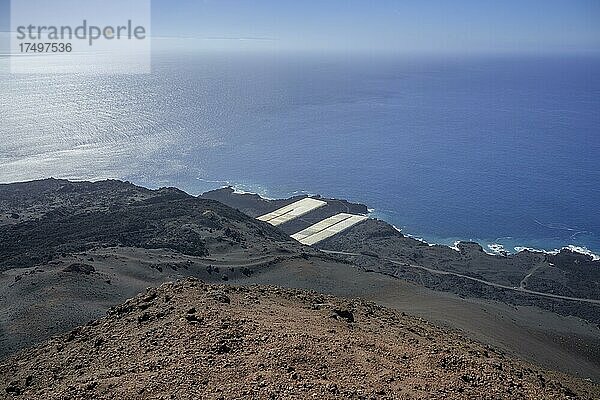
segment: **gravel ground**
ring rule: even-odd
[[[491,348],[478,344],[450,331],[362,300],[347,300],[306,291],[261,286],[239,287],[206,284],[194,278],[153,288],[109,311],[107,316],[32,348],[17,353],[0,364],[0,397],[29,399],[87,399],[91,398],[164,399],[296,398],[421,399],[538,399],[599,398],[600,388],[587,382],[543,370],[513,359]]]

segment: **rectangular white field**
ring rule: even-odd
[[[301,243],[310,246],[315,244],[339,233],[369,218],[365,216],[344,213],[340,213],[317,223],[291,236]]]
[[[305,198],[300,200],[272,212],[259,217],[257,219],[271,224],[277,226],[297,218],[306,214],[327,204],[325,201],[309,198]]]
[[[353,214],[341,213],[323,220],[303,230],[292,235],[292,238],[301,241],[330,227],[346,219],[350,218]]]

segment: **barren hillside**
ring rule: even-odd
[[[147,291],[119,306],[111,308],[107,316],[35,347],[20,352],[0,363],[0,386],[7,397],[34,399],[143,398],[169,399],[174,398],[299,398],[411,399],[415,398],[542,399],[597,398],[600,394],[597,386],[533,367],[446,330],[362,300],[345,300],[312,292],[260,286],[238,287],[205,284],[195,279],[189,279]]]

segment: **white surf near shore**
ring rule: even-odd
[[[595,261],[600,260],[600,255],[593,252],[583,246],[571,245],[564,246],[559,249],[547,250],[523,246],[517,246],[513,247],[514,251],[507,249],[505,245],[495,242],[490,243],[486,241],[475,239],[459,239],[461,240],[449,239],[448,241],[438,242],[433,242],[406,232],[401,228],[397,227],[396,225],[392,225],[394,229],[406,236],[424,243],[430,246],[440,245],[443,246],[447,246],[456,251],[460,252],[458,245],[462,242],[475,242],[481,245],[483,249],[486,253],[491,255],[506,256],[512,255],[524,251],[536,252],[555,255],[559,253],[563,250],[567,250],[578,253],[590,256]],[[369,208],[369,215],[376,218],[378,214],[376,210]],[[506,237],[505,239],[514,239],[511,237]],[[447,243],[452,240],[452,244]],[[381,219],[385,221],[385,218],[379,218]],[[495,240],[503,239],[503,238],[499,238]]]
[[[568,250],[577,253],[589,256],[595,261],[600,261],[600,255],[594,253],[587,249],[588,248],[573,245],[569,245],[561,248],[562,249],[546,250],[518,246],[514,248],[517,253],[524,251],[536,252],[541,253],[555,255],[559,253],[563,250]]]
[[[481,245],[484,251],[489,255],[506,256],[516,254],[523,251],[528,251],[556,255],[562,250],[566,250],[590,256],[595,261],[600,260],[600,255],[593,252],[583,246],[570,245],[564,246],[559,249],[547,250],[524,246],[515,246],[513,253],[500,243],[489,243],[485,241],[474,239],[466,239],[456,240],[452,239],[452,245],[442,242],[432,242],[420,237],[404,232],[402,228],[392,224],[384,218],[379,218],[388,223],[397,231],[407,237],[417,240],[430,246],[446,246],[456,251],[460,252],[458,244],[462,242],[475,242]],[[228,181],[226,187],[231,187],[235,193],[244,194],[251,194],[258,195],[268,200],[276,200],[265,196],[263,194],[245,190],[238,185],[231,185]],[[377,210],[373,208],[368,208],[368,218],[378,218],[378,214]],[[305,194],[305,191],[296,191],[294,195],[300,193]],[[222,183],[227,181],[212,181]],[[507,237],[507,239],[512,239],[512,237]]]

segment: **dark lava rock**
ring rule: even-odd
[[[188,322],[193,323],[201,322],[202,319],[194,314],[186,314],[185,318]]]
[[[138,317],[138,322],[145,322],[150,320],[151,318],[150,314],[148,312],[144,312],[141,316]]]
[[[340,310],[336,309],[335,311],[334,309],[334,314],[332,316],[339,319],[343,319],[350,323],[355,322],[353,313],[351,311],[347,310]]]
[[[85,264],[78,263],[74,263],[72,264],[71,264],[67,267],[63,269],[63,272],[89,275],[95,272],[95,268],[93,266]]]
[[[219,290],[220,291],[212,291],[207,293],[207,297],[208,297],[217,302],[225,304],[230,304],[230,299],[224,292]]]
[[[19,395],[22,393],[22,389],[20,388],[19,383],[18,381],[13,381],[7,386],[5,390],[6,392],[7,393],[15,395]]]
[[[232,350],[231,348],[228,344],[224,343],[219,343],[216,347],[215,351],[216,351],[217,354],[224,354],[228,353]]]

